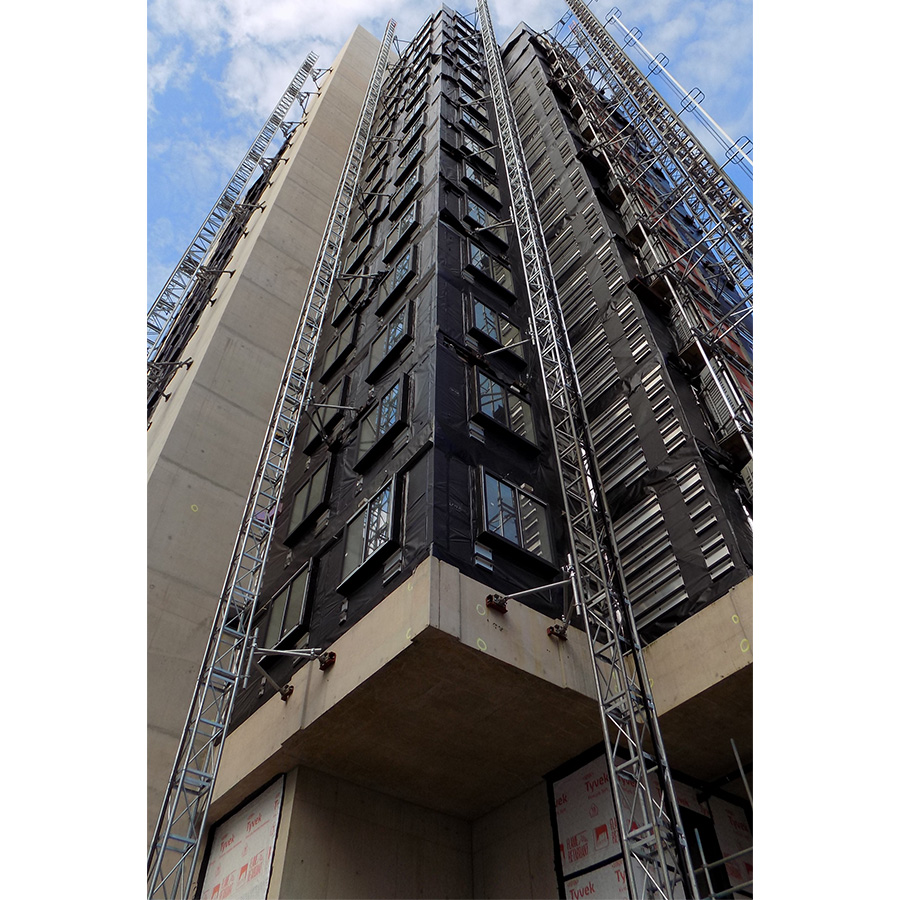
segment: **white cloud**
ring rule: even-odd
[[[184,51],[182,45],[176,45],[162,58],[151,63],[148,67],[147,77],[148,97],[148,107],[151,111],[155,111],[154,102],[155,98],[171,86],[184,87],[195,72],[196,68],[196,62],[185,62],[183,58]]]
[[[394,17],[401,45],[413,37],[427,17],[440,8],[440,0],[149,0],[148,74],[149,110],[162,109],[161,96],[175,87],[183,90],[189,102],[201,80],[214,89],[197,102],[204,116],[186,113],[183,105],[152,116],[150,135],[151,186],[167,203],[182,204],[190,194],[194,200],[185,246],[308,52],[319,53],[318,67],[327,68],[358,23],[380,38],[389,18]],[[626,27],[639,26],[643,32],[642,40],[652,55],[663,51],[670,59],[667,71],[688,90],[697,85],[707,95],[703,106],[733,137],[752,132],[752,108],[750,104],[751,0],[628,0],[620,5]],[[552,27],[569,8],[564,0],[490,0],[496,35],[501,43],[521,20],[539,30]],[[610,5],[596,3],[592,8],[602,22]],[[196,197],[206,197],[209,205],[197,214]],[[467,0],[460,12],[475,10],[475,0]]]

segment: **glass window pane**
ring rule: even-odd
[[[477,223],[481,226],[486,226],[489,221],[488,212],[468,198],[466,200],[466,216]]]
[[[393,277],[393,282],[396,286],[411,270],[412,258],[412,251],[409,250],[400,257],[394,270]]]
[[[486,505],[487,525],[489,530],[520,544],[516,514],[516,501],[514,488],[486,474],[484,475]]]
[[[309,494],[309,498],[307,508],[307,512],[321,504],[325,497],[325,493],[327,470],[327,465],[322,465],[313,475],[310,481]]]
[[[369,557],[378,549],[386,544],[390,536],[390,526],[391,486],[389,485],[382,490],[370,503],[368,509],[368,530],[365,549],[365,558]]]
[[[363,548],[365,536],[365,527],[367,510],[363,509],[348,523],[346,534],[344,558],[342,577],[345,578],[363,563]]]
[[[273,599],[271,603],[271,615],[266,629],[266,633],[263,643],[263,648],[269,649],[277,643],[281,635],[285,607],[290,589],[286,588],[278,594]]]
[[[478,398],[480,411],[490,416],[502,424],[508,426],[508,413],[506,405],[506,392],[503,387],[479,372],[478,377]]]
[[[383,435],[395,424],[400,421],[400,381],[385,395],[381,402],[379,410],[379,428],[378,426],[379,437]]]
[[[493,261],[493,267],[492,276],[494,281],[509,291],[513,291],[511,274],[510,270],[500,263]]]
[[[293,531],[305,518],[308,504],[309,483],[299,489],[295,495],[293,508],[289,525],[289,531]]]
[[[406,332],[406,319],[407,309],[402,309],[389,324],[385,332],[384,339],[385,344],[384,349],[385,354],[394,348]]]
[[[307,588],[309,579],[309,568],[307,565],[292,582],[289,588],[289,599],[286,610],[282,635],[301,624],[304,612]]]
[[[498,339],[501,344],[506,347],[510,347],[510,345],[517,345],[521,340],[521,335],[519,329],[508,320],[499,315],[500,329],[500,335]],[[521,356],[522,352],[521,346],[512,346],[510,350]]]
[[[501,328],[499,325],[498,315],[492,310],[475,300],[474,309],[474,323],[475,327],[501,344]]]
[[[469,244],[469,258],[472,265],[489,276],[491,273],[490,265],[491,261],[489,255],[483,250],[475,244]]]
[[[372,410],[361,420],[360,425],[359,454],[360,458],[373,447],[378,437],[377,423],[378,407]]]
[[[534,441],[534,431],[530,405],[521,400],[521,399],[510,394],[510,414],[509,427],[518,434],[530,440]]]

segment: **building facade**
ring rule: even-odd
[[[573,628],[564,642],[547,634],[568,605],[563,579],[567,546],[552,434],[480,35],[469,19],[445,7],[434,14],[388,68],[312,372],[314,387],[294,447],[260,593],[255,640],[262,649],[331,648],[337,659],[329,669],[278,653],[264,654],[237,696],[210,812],[211,831],[197,890],[215,898],[266,878],[269,897],[426,896],[623,896],[614,820],[608,814],[593,665],[584,635]],[[577,368],[629,594],[641,633],[683,818],[712,859],[749,847],[749,807],[728,738],[733,738],[745,765],[751,760],[751,545],[743,443],[716,407],[665,291],[654,284],[651,251],[664,239],[677,258],[702,237],[689,208],[674,204],[645,242],[638,202],[650,209],[673,190],[665,174],[625,148],[642,177],[624,182],[599,150],[628,124],[611,106],[603,130],[574,83],[563,46],[521,25],[503,46],[503,62]],[[684,266],[677,282],[713,318],[735,300],[710,268]],[[750,342],[736,328],[726,362],[749,385]],[[745,856],[709,875],[716,890],[746,882]],[[503,611],[489,600],[525,591]]]

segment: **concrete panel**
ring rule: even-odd
[[[214,304],[207,308],[183,356],[194,360],[190,369],[180,369],[167,390],[172,395],[156,409],[148,434],[148,563],[150,568],[148,689],[151,694],[148,745],[148,829],[154,825],[172,762],[172,733],[181,731],[208,634],[209,624],[220,591],[297,317],[380,41],[359,28],[324,78],[320,96],[312,101],[307,125],[297,131],[262,198],[266,209],[253,214],[227,266],[236,274],[219,279]],[[175,624],[180,617],[191,625],[179,631]],[[195,660],[189,673],[187,659]]]
[[[276,848],[269,898],[330,898],[471,897],[471,835],[468,823],[365,788],[358,787],[345,780],[300,768],[293,772],[286,783],[294,791],[286,804]]]
[[[337,665],[323,673],[314,663],[302,667],[293,678],[294,694],[286,703],[275,696],[229,736],[223,755],[213,806],[220,816],[271,777],[300,764],[457,816],[476,818],[540,783],[547,772],[603,739],[590,671],[591,663],[583,634],[574,630],[562,645],[547,637],[548,618],[512,601],[507,614],[490,621],[482,601],[492,588],[463,576],[447,564],[430,558],[368,615],[334,643]],[[661,718],[671,765],[684,773],[711,780],[729,771],[730,743],[728,709],[737,709],[747,722],[745,668],[681,703]],[[659,666],[682,664],[680,655],[663,656],[654,671],[655,682],[663,686],[673,675]],[[459,628],[467,642],[435,627],[435,619]],[[589,693],[571,689],[572,682],[589,689]],[[712,629],[710,640],[719,641],[719,630]],[[700,636],[693,652],[703,652]]]
[[[521,660],[522,666],[505,663],[477,646],[473,648],[433,627],[428,617],[468,603],[472,617],[480,615],[471,601],[491,590],[469,579],[463,603],[458,572],[448,572],[446,565],[430,557],[409,578],[332,646],[338,657],[335,666],[323,673],[315,664],[305,665],[293,678],[294,693],[286,703],[275,696],[229,736],[222,758],[213,806],[220,816],[273,775],[302,764],[456,816],[478,816],[537,784],[546,772],[602,739],[595,701],[565,687],[562,666],[546,667],[541,661],[526,671],[523,645],[501,650],[508,658]],[[518,606],[508,614],[521,621],[491,637],[496,644],[517,642],[523,634],[544,653],[535,636],[541,635],[556,656],[561,652],[545,632],[552,620],[526,607]],[[576,653],[575,642],[564,651]]]
[[[654,679],[653,692],[659,714],[663,714],[752,663],[752,577],[731,589],[727,594],[651,644],[644,653],[648,674]]]
[[[727,594],[650,645],[644,652],[670,765],[676,770],[706,781],[716,781],[735,772],[736,764],[731,743],[734,738],[743,763],[750,766],[753,756],[753,714],[752,577],[732,588]],[[729,789],[742,793],[737,777]]]
[[[553,835],[546,786],[542,783],[472,823],[473,845],[473,876],[475,896],[482,898],[551,898],[557,896],[553,848]]]
[[[231,507],[237,494],[222,485],[182,467],[163,461],[157,467],[154,493],[148,497],[148,567],[151,583],[157,586],[150,594],[151,611],[155,611],[163,581],[189,585],[206,594],[213,606],[219,595],[240,519],[240,509],[236,517]],[[220,455],[222,447],[210,446],[210,456]],[[198,451],[203,449],[196,440],[194,444]],[[207,623],[212,611],[207,608]],[[195,615],[191,612],[188,616],[195,621]]]

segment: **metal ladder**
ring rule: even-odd
[[[509,182],[513,216],[524,266],[534,337],[553,426],[554,451],[562,489],[571,555],[569,570],[574,602],[565,616],[563,629],[568,627],[574,609],[582,618],[592,658],[613,801],[620,838],[629,897],[634,898],[696,896],[697,890],[636,628],[626,590],[577,375],[540,221],[486,0],[476,1],[503,157]],[[650,776],[658,778],[659,794]]]
[[[173,341],[175,327],[179,320],[193,319],[200,310],[189,308],[192,289],[203,276],[203,265],[225,224],[235,213],[247,183],[263,159],[264,154],[291,107],[301,94],[303,86],[313,72],[313,67],[318,58],[317,54],[310,53],[290,83],[180,260],[148,312],[147,321],[148,385],[148,404],[162,392],[178,365],[178,357],[191,332]],[[198,302],[205,303],[205,295],[201,294]]]
[[[396,23],[390,19],[373,70],[304,301],[256,469],[195,689],[148,857],[148,898],[186,898],[191,890],[211,797],[239,683],[245,676],[252,658],[251,638],[259,590],[299,419],[309,397],[311,369],[326,307],[332,287],[355,188],[372,125]],[[307,655],[325,663],[324,651],[308,650]]]

